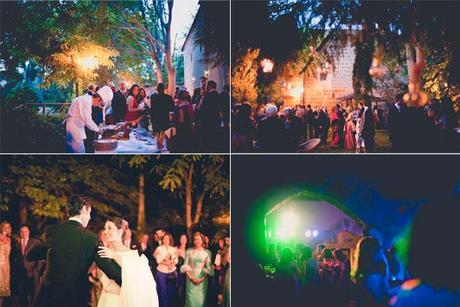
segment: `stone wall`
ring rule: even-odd
[[[298,104],[302,104],[316,106],[327,105],[328,109],[338,102],[337,98],[353,93],[352,80],[353,65],[355,58],[355,53],[354,48],[349,44],[344,50],[341,56],[335,62],[335,70],[330,67],[326,69],[327,73],[324,80],[320,80],[320,71],[318,70],[314,76],[307,76],[304,81],[304,75],[292,75],[286,80],[287,86],[284,93],[284,102],[286,106],[294,106]]]

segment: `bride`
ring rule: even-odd
[[[114,217],[107,220],[104,227],[106,241],[109,247],[100,246],[98,253],[103,258],[113,259],[121,266],[122,280],[122,287],[118,286],[114,281],[110,279],[103,273],[100,279],[103,286],[102,292],[97,307],[159,307],[156,284],[148,264],[148,260],[144,255],[140,256],[137,250],[132,250],[126,247],[122,243],[122,238],[127,227],[123,226],[127,223],[120,218]]]

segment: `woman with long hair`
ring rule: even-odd
[[[12,247],[11,230],[12,232],[11,224],[7,221],[3,221],[0,225],[0,306],[2,306],[4,299],[11,296],[11,270],[10,255],[12,251]]]
[[[358,296],[357,301],[357,306],[387,306],[389,293],[389,280],[388,267],[384,252],[379,241],[375,238],[371,237],[363,237],[358,241],[356,250],[355,251],[355,260],[351,272],[351,279],[357,286],[357,292]]]
[[[206,306],[206,301],[208,285],[208,277],[214,275],[214,271],[211,262],[211,253],[208,249],[204,248],[204,243],[205,239],[203,234],[197,231],[193,236],[193,241],[194,247],[187,250],[186,253],[185,263],[181,268],[181,273],[185,273],[187,278],[186,283],[186,292],[185,307],[199,307]]]
[[[191,98],[187,90],[179,90],[177,95],[177,99],[175,103],[174,114],[176,126],[176,135],[174,139],[174,151],[179,152],[188,152],[192,151],[192,147],[194,143],[194,129],[195,113],[191,102]]]
[[[139,116],[139,112],[143,109],[138,107],[140,102],[138,101],[139,97],[138,96],[140,92],[140,88],[137,84],[133,84],[130,89],[129,92],[128,97],[126,101],[127,107],[127,111],[125,117],[125,121],[135,121]]]
[[[99,246],[99,255],[103,258],[113,259],[120,265],[122,274],[122,287],[118,286],[114,281],[110,279],[104,274],[100,277],[103,287],[102,293],[98,303],[98,307],[129,307],[133,306],[140,307],[155,307],[159,306],[155,280],[149,267],[147,258],[143,254],[140,256],[138,250],[132,250],[122,244],[122,238],[126,229],[125,225],[127,224],[123,219],[116,217],[107,219],[104,228],[106,235],[106,241],[109,247]]]
[[[165,233],[161,241],[161,245],[155,249],[154,256],[158,265],[156,269],[155,278],[158,283],[159,301],[161,307],[176,306],[177,288],[177,278],[176,265],[178,262],[178,254],[177,249],[174,245],[173,239],[171,233]]]

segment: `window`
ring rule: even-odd
[[[327,77],[327,72],[320,72],[319,75],[319,80],[322,81],[326,81]]]

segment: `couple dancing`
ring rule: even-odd
[[[97,235],[85,229],[91,218],[91,204],[87,198],[82,196],[75,196],[70,198],[67,207],[68,221],[60,225],[53,225],[47,227],[41,244],[31,249],[27,255],[29,261],[47,259],[45,272],[36,295],[34,306],[47,307],[74,307],[87,306],[89,301],[90,285],[88,281],[88,270],[94,261],[103,273],[100,279],[103,285],[102,293],[98,303],[98,307],[155,307],[159,306],[155,281],[148,265],[148,261],[144,255],[140,256],[137,250],[132,250],[124,246],[121,239],[126,228],[122,219],[118,218],[109,218],[106,222],[104,228],[108,247],[98,246]]]

